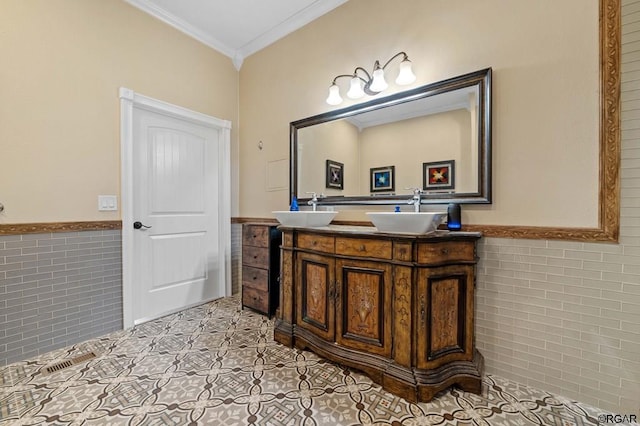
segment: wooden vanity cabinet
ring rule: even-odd
[[[276,225],[260,223],[248,223],[243,225],[242,246],[242,306],[251,308],[270,317],[274,314],[279,302],[279,285],[278,281],[279,275],[281,234]]]
[[[286,345],[309,349],[331,360],[362,370],[386,389],[411,401],[430,401],[437,392],[455,384],[468,391],[480,392],[483,359],[474,346],[474,299],[476,252],[474,247],[481,234],[440,232],[426,236],[415,236],[373,233],[364,227],[332,227],[317,230],[279,227],[283,232],[280,310],[277,314],[274,336],[277,341]]]

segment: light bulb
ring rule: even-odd
[[[362,87],[360,78],[359,78],[355,76],[351,79],[350,88],[348,92],[347,91],[347,96],[352,99],[358,99],[364,96],[364,92]]]
[[[407,58],[401,62],[399,66],[400,70],[398,76],[396,80],[396,84],[401,85],[407,85],[412,83],[417,79],[411,68],[411,63]]]
[[[374,92],[380,92],[386,89],[388,85],[384,77],[384,70],[381,68],[377,68],[373,73],[373,78],[372,82],[370,86],[370,90]]]
[[[339,92],[339,88],[335,83],[330,86],[329,91],[329,95],[326,100],[326,102],[330,105],[339,105],[343,100]]]

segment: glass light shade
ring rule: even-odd
[[[336,84],[332,84],[329,89],[329,96],[327,97],[326,102],[330,105],[339,105],[343,100],[339,92],[339,88]]]
[[[378,67],[373,73],[373,77],[372,82],[370,86],[370,90],[374,92],[380,92],[386,89],[388,85],[384,77],[384,70]]]
[[[356,77],[351,78],[350,88],[348,92],[347,91],[347,96],[352,99],[358,99],[364,96],[364,92],[362,87],[360,78]]]
[[[412,83],[417,79],[411,68],[411,63],[407,58],[400,63],[399,67],[400,71],[396,80],[396,84],[401,85],[407,85]]]

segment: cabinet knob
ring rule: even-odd
[[[447,255],[449,253],[449,249],[447,248],[442,248],[441,251],[442,254]]]
[[[366,250],[366,248],[364,244],[361,245],[359,250],[362,252],[365,252]]]

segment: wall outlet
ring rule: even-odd
[[[115,211],[118,209],[117,202],[117,196],[113,195],[98,195],[98,211]]]

